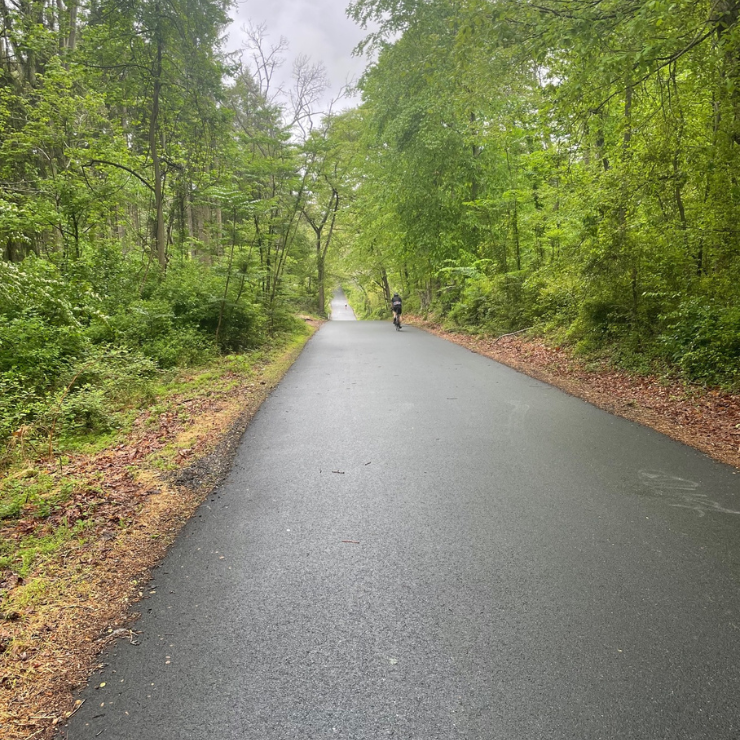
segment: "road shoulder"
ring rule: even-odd
[[[160,561],[186,521],[227,473],[244,430],[260,406],[300,354],[319,322],[307,322],[308,331],[277,350],[267,351],[248,361],[235,357],[210,369],[198,369],[185,374],[182,390],[158,401],[155,407],[140,414],[125,439],[98,451],[69,455],[60,471],[56,462],[40,463],[24,472],[30,482],[41,475],[70,482],[75,488],[59,514],[39,522],[32,517],[4,526],[0,536],[11,541],[44,534],[54,523],[66,531],[78,524],[72,535],[48,557],[40,557],[24,578],[5,573],[0,594],[3,620],[0,624],[0,725],[4,740],[50,739],[82,703],[73,696],[96,668],[99,652],[115,639],[136,640],[136,603],[147,595],[151,569]]]

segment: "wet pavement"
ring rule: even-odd
[[[334,293],[331,303],[331,309],[330,318],[334,321],[355,321],[356,317],[352,308],[350,307],[346,296],[341,289],[337,289]]]
[[[323,326],[249,426],[228,479],[185,528],[154,577],[151,596],[139,604],[138,645],[121,640],[102,659],[106,666],[82,695],[86,700],[68,728],[69,740],[317,740],[321,738],[422,740],[721,739],[740,738],[740,496],[736,471],[654,432],[412,327],[396,333],[390,322],[330,321]]]

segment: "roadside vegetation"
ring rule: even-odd
[[[125,438],[144,409],[155,417],[173,382],[191,369],[213,368],[274,349],[305,330],[300,314],[324,315],[326,299],[324,265],[339,201],[333,178],[337,157],[328,142],[333,117],[316,115],[315,107],[326,86],[322,68],[303,59],[296,64],[292,90],[277,89],[271,80],[284,46],[269,47],[261,29],[251,29],[242,55],[226,56],[222,47],[229,3],[222,0],[95,2],[33,0],[23,4],[2,3],[0,50],[0,523],[28,522],[28,546],[0,542],[0,583],[28,576],[39,554],[50,552],[86,526],[67,505],[78,483],[66,465],[71,455],[105,449]],[[35,520],[59,522],[60,529],[36,542]]]
[[[222,355],[270,345],[274,336],[294,330],[296,312],[324,313],[324,258],[330,237],[322,233],[318,252],[311,222],[323,232],[322,209],[332,158],[326,142],[332,119],[314,126],[313,107],[324,88],[322,68],[305,61],[296,67],[294,90],[271,92],[270,79],[279,49],[268,48],[259,30],[253,30],[241,60],[227,58],[220,49],[228,4],[217,0],[161,4],[144,1],[131,3],[105,2],[93,4],[34,2],[4,9],[0,39],[0,250],[0,443],[9,447],[3,465],[17,452],[46,449],[49,456],[86,437],[111,433],[121,421],[119,410],[149,403],[162,372],[201,365]]]
[[[0,724],[5,738],[51,737],[75,708],[73,691],[87,680],[97,654],[112,639],[135,639],[132,606],[147,594],[148,575],[180,528],[227,472],[233,451],[249,419],[295,359],[317,324],[311,320],[272,338],[269,348],[219,356],[194,368],[177,369],[159,376],[149,389],[149,403],[120,408],[111,432],[56,442],[56,455],[26,453],[5,469],[0,481],[0,640]]]
[[[740,253],[738,168],[740,164],[740,30],[738,10],[733,4],[559,0],[482,2],[354,0],[349,13],[372,29],[366,44],[378,54],[360,82],[363,102],[354,116],[360,150],[348,230],[354,229],[343,267],[358,315],[386,316],[390,293],[398,289],[410,309],[465,332],[499,335],[527,328],[585,357],[602,358],[636,373],[656,372],[701,384],[740,389]]]
[[[114,632],[166,544],[223,473],[243,425],[300,350],[326,309],[325,265],[339,205],[334,175],[338,158],[328,139],[334,120],[315,111],[326,84],[322,67],[302,58],[295,66],[291,90],[276,87],[272,78],[284,46],[270,47],[261,29],[250,30],[243,54],[227,56],[222,48],[230,4],[221,0],[94,2],[35,0],[22,3],[1,2],[0,22],[0,734],[7,739],[50,736],[71,709],[71,690],[86,678],[110,625]]]

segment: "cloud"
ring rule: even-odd
[[[278,74],[279,82],[289,87],[292,64],[297,55],[307,55],[314,62],[320,62],[325,67],[330,87],[322,102],[326,106],[350,80],[356,80],[362,73],[366,65],[366,60],[352,55],[353,50],[367,33],[346,16],[346,0],[270,0],[259,2],[252,0],[240,0],[232,11],[234,22],[229,30],[228,50],[237,50],[245,45],[244,29],[249,22],[253,25],[265,24],[269,42],[276,44],[283,36],[289,45],[284,66]],[[356,103],[355,99],[343,103],[342,107]]]

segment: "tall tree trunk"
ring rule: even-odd
[[[639,266],[638,255],[635,249],[630,249],[628,233],[628,207],[630,195],[630,171],[629,164],[632,158],[631,140],[632,136],[632,121],[633,87],[631,81],[628,81],[625,90],[624,116],[625,122],[622,145],[622,189],[618,211],[618,233],[617,238],[620,251],[627,256],[629,268],[629,276],[631,295],[631,309],[633,325],[637,325],[639,318]]]
[[[476,170],[475,172],[476,160],[479,156],[482,150],[480,146],[473,143],[471,145],[471,151],[473,162],[473,171],[471,177],[470,198],[474,201],[478,199],[479,189],[479,185]],[[469,115],[471,126],[471,131],[475,137],[478,134],[476,126],[476,117],[475,113],[471,111]]]
[[[76,0],[70,0],[69,7],[69,31],[67,39],[67,47],[69,51],[74,51],[76,47],[77,35],[78,2],[77,0]]]
[[[162,171],[158,145],[159,133],[158,128],[159,108],[161,89],[163,44],[160,27],[156,30],[157,44],[153,87],[152,110],[149,131],[149,143],[154,171],[154,183],[156,220],[155,229],[155,241],[157,258],[161,269],[165,270],[167,265],[166,244],[166,231],[164,213]]]
[[[218,345],[220,333],[226,303],[228,296],[228,291],[230,283],[236,240],[237,229],[236,228],[236,209],[234,209],[232,223],[232,238],[227,270],[227,274],[225,283],[223,296],[220,307],[218,321],[215,336],[215,340]]]
[[[14,28],[12,18],[6,0],[0,0],[0,12],[2,16],[3,26],[3,63],[8,75],[9,79],[12,80],[17,90],[22,88],[25,72],[22,57],[16,50],[12,41]]]
[[[387,307],[390,307],[391,295],[390,287],[387,274],[386,268],[382,266],[381,271],[381,278],[384,296],[386,303]]]
[[[139,208],[138,204],[134,203],[129,206],[130,212],[132,225],[134,233],[134,240],[141,240],[141,224],[140,217]]]
[[[320,237],[317,237],[317,302],[320,315],[323,316],[325,311],[325,259],[321,252],[321,242]]]
[[[513,204],[513,213],[512,226],[515,251],[516,265],[517,271],[521,271],[521,253],[519,229],[518,218],[518,200],[515,196]]]
[[[215,211],[216,235],[216,241],[218,253],[221,254],[222,252],[223,226],[223,222],[222,209],[216,206]]]
[[[185,213],[187,237],[192,240],[194,236],[194,219],[192,202],[191,197],[191,188],[188,186],[184,196]],[[194,249],[191,243],[190,252],[190,258],[194,257]]]

